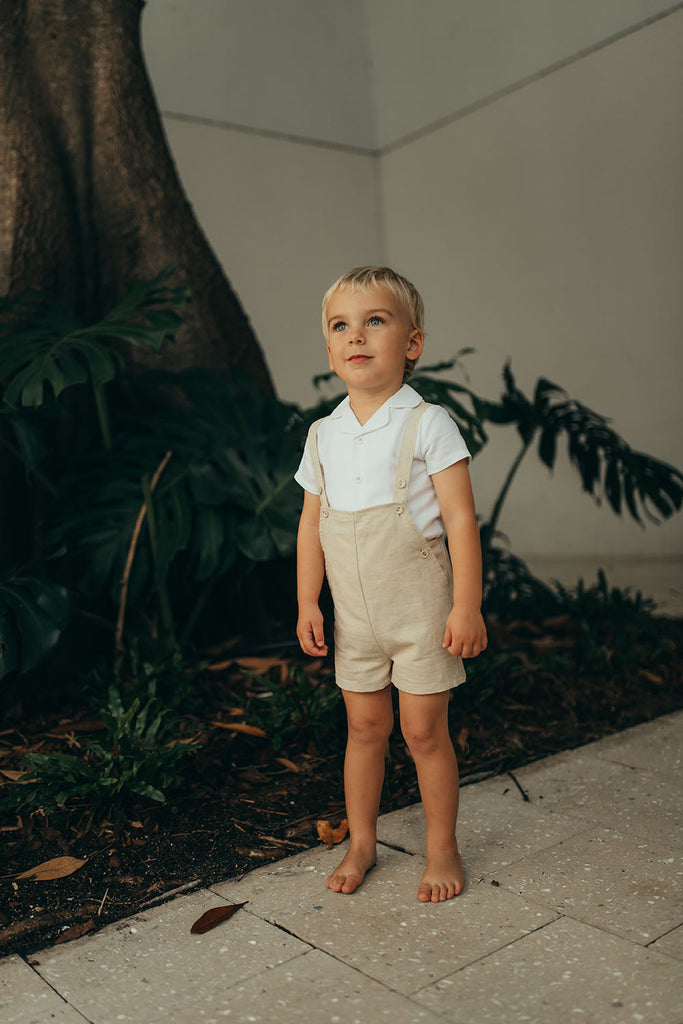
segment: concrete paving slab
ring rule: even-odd
[[[145,1024],[222,1024],[226,1021],[244,1024],[366,1024],[380,1024],[385,1021],[394,1024],[443,1024],[443,1018],[320,951],[315,950],[267,971],[212,998]]]
[[[328,852],[316,849],[255,872],[239,882],[226,882],[215,890],[231,901],[249,899],[251,911],[400,993],[408,994],[511,941],[556,917],[554,911],[487,884],[470,883],[458,898],[438,905],[423,905],[415,899],[425,861],[388,848],[381,848],[378,864],[357,892],[351,895],[334,894],[325,888],[325,879],[344,854],[345,844]]]
[[[653,773],[666,774],[670,780],[680,773],[683,765],[683,712],[677,712],[634,727],[582,747],[581,752],[586,755],[602,758]]]
[[[0,1020],[5,1024],[44,1024],[48,1021],[52,1024],[84,1024],[85,1018],[66,1002],[44,981],[35,972],[24,960],[16,956],[11,956],[0,961]]]
[[[633,836],[624,836],[606,829],[598,829],[568,839],[545,851],[512,865],[496,875],[500,884],[529,899],[538,900],[561,913],[642,944],[648,944],[683,922],[683,859],[671,849]]]
[[[531,801],[548,812],[583,820],[624,833],[671,844],[680,843],[683,836],[683,788],[673,785],[667,776],[648,772],[587,754],[581,749],[561,753],[518,769],[514,775],[528,793]]]
[[[663,936],[648,947],[653,950],[681,960],[683,960],[683,926],[680,926]],[[683,983],[682,985],[682,1003],[683,1001]]]
[[[525,802],[510,777],[502,776],[492,780],[464,787],[461,792],[458,826],[458,840],[468,877],[475,879],[555,844],[562,839],[592,827],[591,823],[569,817],[549,814],[536,802]],[[384,815],[379,821],[378,836],[381,841],[418,855],[424,855],[426,832],[422,805],[418,804]]]
[[[625,940],[564,917],[422,991],[412,998],[449,1020],[461,1024],[563,1024],[569,1021],[583,1021],[595,1024],[681,1024],[681,978],[680,963]]]
[[[190,935],[191,925],[204,911],[223,902],[214,891],[204,890],[182,897],[79,940],[35,954],[40,975],[93,1024],[110,1024],[114,1022],[143,1022],[176,1012],[185,1005],[195,1003],[309,950],[307,945],[242,909],[231,919],[204,935]]]

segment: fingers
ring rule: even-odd
[[[470,639],[466,638],[459,638],[451,634],[450,630],[447,630],[444,636],[443,647],[453,656],[459,656],[462,658],[473,658],[487,648],[487,636]]]
[[[302,650],[307,654],[315,657],[324,656],[328,653],[328,648],[324,640],[324,636],[322,623],[304,622],[297,631],[297,634]]]

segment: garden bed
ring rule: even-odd
[[[186,736],[196,741],[199,749],[178,768],[179,784],[168,789],[166,804],[129,798],[106,813],[94,813],[90,801],[69,800],[66,811],[46,816],[4,810],[0,899],[0,954],[29,953],[43,946],[95,930],[181,892],[215,883],[318,844],[316,821],[323,818],[335,825],[344,817],[342,782],[344,715],[331,675],[331,661],[308,662],[286,646],[274,658],[216,658],[191,672],[186,665],[179,701]],[[542,621],[489,619],[490,647],[470,668],[470,680],[456,691],[451,702],[451,728],[464,784],[508,771],[546,755],[577,746],[683,707],[681,642],[683,622],[610,607],[601,615],[562,614]],[[75,753],[102,734],[103,722],[93,714],[92,696],[85,702],[39,711],[37,703],[14,703],[0,732],[0,767],[5,790],[19,786],[14,777],[28,751]],[[390,743],[382,813],[416,802],[419,797],[413,766],[397,727]],[[17,878],[22,873],[57,856],[86,861],[70,875],[45,881]]]

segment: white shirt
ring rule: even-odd
[[[415,390],[405,384],[384,403],[364,425],[360,424],[351,408],[348,396],[321,423],[318,432],[318,451],[323,470],[330,508],[351,511],[391,503],[393,496],[396,471],[403,432],[411,412],[422,400]],[[408,489],[407,508],[410,516],[427,539],[438,538],[444,531],[436,494],[430,476],[464,459],[470,460],[470,455],[458,427],[442,406],[431,406],[420,419]],[[319,494],[308,443],[294,479],[306,490]]]

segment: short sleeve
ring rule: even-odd
[[[421,418],[418,447],[423,458],[428,475],[433,475],[464,459],[469,463],[472,458],[457,425],[444,408],[440,406],[434,406]]]
[[[299,485],[305,490],[315,494],[319,493],[314,470],[313,463],[310,453],[310,443],[308,437],[307,439],[302,458],[294,478]]]

